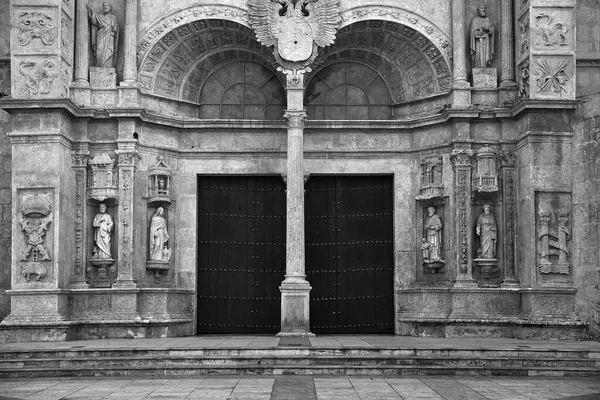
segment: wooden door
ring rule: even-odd
[[[306,185],[306,264],[307,278],[312,287],[310,305],[310,325],[313,333],[393,333],[393,278],[393,182],[391,176],[311,176]]]
[[[285,275],[285,198],[284,183],[281,177],[239,177],[199,176],[198,184],[198,333],[277,333],[280,329],[280,309],[281,298],[279,287]]]

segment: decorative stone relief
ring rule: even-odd
[[[439,197],[443,197],[443,193],[444,187],[442,182],[443,174],[443,158],[438,156],[421,159],[421,181],[420,192],[416,199],[419,200],[424,200]]]
[[[58,67],[54,61],[50,60],[40,60],[38,61],[20,61],[18,68],[20,73],[25,79],[25,84],[31,96],[50,93],[53,82],[59,76]]]
[[[109,199],[115,201],[118,197],[118,191],[117,187],[118,183],[118,176],[114,170],[114,165],[115,161],[106,153],[97,153],[89,162],[90,167],[88,181],[88,186],[87,190],[89,199],[93,199],[102,202]]]
[[[85,197],[86,181],[86,170],[88,162],[88,154],[86,152],[72,154],[72,166],[74,170],[75,178],[75,219],[74,223],[75,239],[75,249],[74,274],[79,276],[83,276],[84,266],[84,218]]]
[[[519,98],[524,98],[526,99],[530,97],[530,70],[529,68],[530,64],[528,59],[519,67],[519,93],[518,91]]]
[[[73,26],[73,22],[67,14],[63,12],[61,20],[61,48],[63,57],[71,64],[73,63],[73,52],[72,45],[73,41],[72,34]]]
[[[498,192],[498,176],[496,166],[496,155],[487,143],[484,146],[479,149],[476,155],[476,168],[473,180],[473,190],[481,192]]]
[[[525,20],[519,21],[520,38],[519,42],[520,42],[519,50],[520,48],[520,55],[528,54],[530,47],[530,42],[529,38],[530,32],[530,23],[527,17]]]
[[[570,274],[570,241],[571,237],[570,218],[571,201],[569,193],[537,193],[537,233],[539,264],[538,263],[540,274]]]
[[[166,204],[170,204],[171,202],[170,196],[171,184],[171,167],[165,162],[163,157],[159,156],[156,164],[148,167],[148,181],[149,185],[148,189],[149,197],[149,204],[157,203]]]
[[[265,2],[261,0],[249,0],[249,6],[250,24],[255,31],[257,40],[267,47],[275,46],[273,53],[279,65],[278,69],[285,74],[299,74],[311,71],[310,65],[318,55],[317,51],[318,47],[326,47],[333,44],[340,21],[338,0],[302,1],[281,0],[273,2]]]
[[[560,94],[564,92],[568,92],[566,85],[571,78],[566,69],[569,67],[570,60],[566,59],[539,59],[534,61],[536,65],[534,77],[535,79],[537,92],[540,92],[549,94],[553,93]]]
[[[11,88],[11,79],[10,61],[0,61],[0,100],[4,97],[10,96]]]
[[[517,284],[515,265],[515,218],[516,214],[515,209],[515,167],[516,153],[511,149],[503,149],[501,156],[504,185],[503,196],[503,201],[505,209],[504,226],[504,242],[505,250],[504,257],[505,273],[504,284]]]
[[[494,41],[495,35],[495,28],[487,14],[487,5],[479,5],[477,8],[478,16],[474,17],[471,23],[470,30],[470,46],[471,64],[472,68],[486,68],[490,67],[495,53]]]
[[[471,149],[453,149],[451,157],[455,171],[455,192],[457,200],[458,232],[457,244],[459,249],[458,256],[458,266],[460,274],[467,274],[469,270],[469,255],[470,213],[469,209],[470,205],[470,182],[471,160],[473,153]]]
[[[48,270],[42,261],[48,261],[52,260],[49,248],[46,242],[46,236],[53,219],[52,209],[53,197],[49,191],[42,191],[36,190],[32,193],[20,194],[20,200],[21,208],[19,218],[19,226],[24,235],[24,244],[19,256],[21,269],[20,273],[28,283],[34,275],[36,281],[39,281],[47,275]]]
[[[52,45],[55,41],[54,24],[53,17],[41,11],[32,11],[28,12],[23,12],[19,14],[19,32],[17,35],[17,42],[22,46],[28,46],[34,39],[38,39],[45,45]]]
[[[567,37],[569,30],[565,23],[558,18],[557,17],[556,13],[542,12],[535,16],[535,32],[538,39],[535,44],[538,46],[552,47],[557,46],[568,46]]]

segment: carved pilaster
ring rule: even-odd
[[[73,288],[86,288],[90,286],[86,282],[85,269],[85,247],[86,245],[84,240],[87,236],[86,215],[86,208],[87,168],[89,153],[87,150],[81,150],[72,154],[72,168],[74,172],[75,182],[75,202],[74,206],[75,210],[74,227],[75,247],[74,262],[70,285]]]
[[[505,268],[504,275],[504,280],[501,287],[519,287],[519,282],[517,277],[515,259],[516,216],[516,172],[515,167],[516,153],[514,149],[504,149],[501,154],[501,167],[503,184],[504,224],[505,239],[504,244],[504,264]]]
[[[457,252],[456,264],[457,268],[455,287],[475,287],[477,286],[472,277],[472,254],[471,249],[472,245],[471,228],[471,183],[472,167],[471,162],[473,155],[473,151],[469,148],[456,148],[452,151],[451,158],[453,164],[454,178],[454,189],[453,193],[455,208],[455,218],[456,224],[455,233]]]
[[[134,180],[135,172],[140,158],[135,149],[128,149],[126,150],[117,150],[119,178],[119,200],[120,198],[118,217],[119,230],[118,247],[118,272],[117,281],[111,286],[121,288],[132,288],[137,286],[134,282],[132,264],[134,258],[133,235],[133,226]]]

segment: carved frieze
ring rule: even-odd
[[[38,40],[43,44],[48,46],[54,44],[56,37],[54,23],[54,18],[50,15],[42,11],[30,11],[19,13],[19,20],[18,27],[19,31],[17,35],[17,43],[22,46],[28,46],[33,40]]]

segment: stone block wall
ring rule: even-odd
[[[10,115],[0,109],[0,321],[6,317],[10,312],[10,297],[4,293],[10,288],[11,276],[11,237],[12,215],[11,173],[12,168],[11,157],[11,145],[7,133],[11,125]]]

